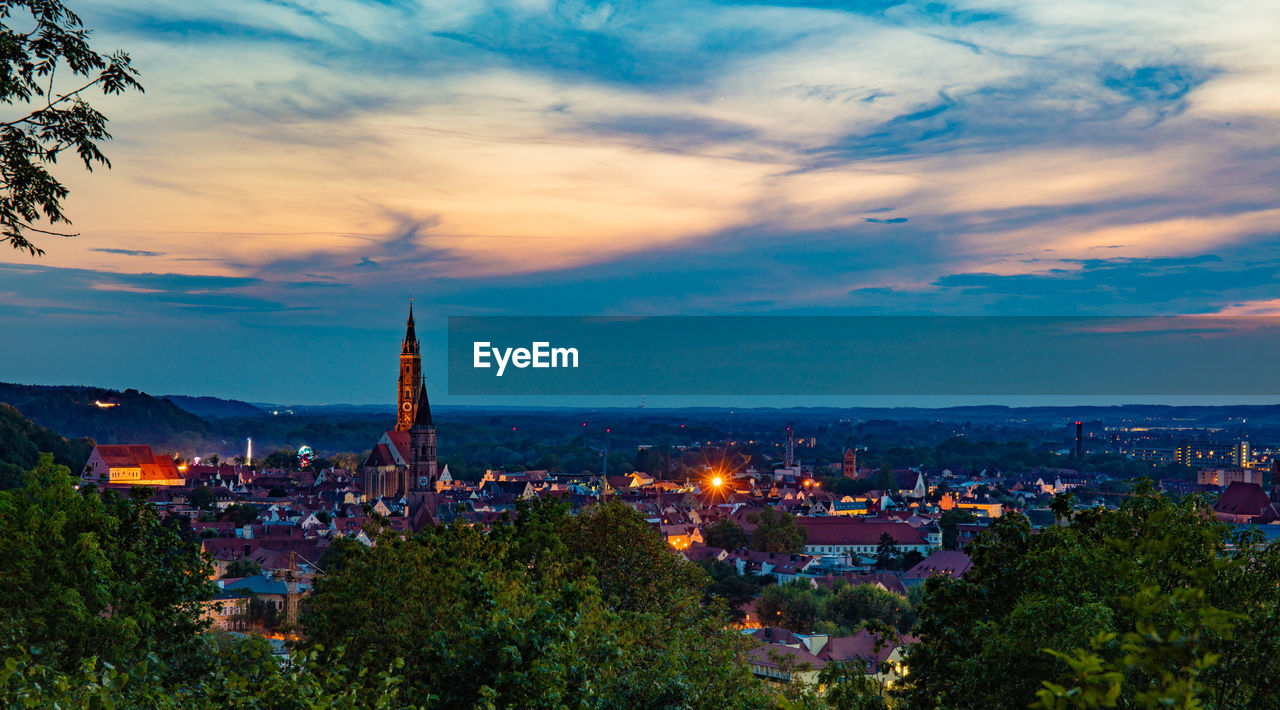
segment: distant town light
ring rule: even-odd
[[[95,400],[94,405],[100,408],[106,409],[107,408],[114,408],[120,405],[116,402],[106,402]]]

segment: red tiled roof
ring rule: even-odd
[[[827,664],[826,660],[810,653],[804,647],[798,648],[775,644],[762,643],[750,649],[748,655],[750,663],[773,668],[779,667],[779,663],[771,658],[771,655],[789,660],[792,669],[807,664],[811,670],[820,670]]]
[[[924,545],[928,543],[918,530],[905,523],[872,520],[868,521],[842,517],[798,517],[795,522],[808,531],[807,545],[878,545],[882,534],[888,533],[897,545]]]
[[[939,574],[955,578],[959,578],[970,569],[972,563],[968,555],[961,551],[945,550],[937,550],[903,574],[907,579],[924,579]]]
[[[182,478],[171,458],[154,454],[149,445],[97,445],[95,450],[109,468],[141,468],[141,481],[156,480],[169,480]]]
[[[1231,515],[1241,515],[1257,517],[1268,517],[1275,514],[1270,501],[1260,485],[1254,483],[1232,482],[1214,507],[1215,512]]]
[[[886,638],[877,651],[877,645],[882,637],[873,634],[864,628],[851,637],[832,637],[821,650],[819,655],[826,661],[848,661],[858,659],[869,664],[873,672],[878,671],[880,666],[898,646],[913,644],[917,639],[897,633],[895,638]]]
[[[395,462],[389,449],[385,444],[378,444],[373,449],[363,465],[368,466],[394,466]]]

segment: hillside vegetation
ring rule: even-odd
[[[14,407],[0,402],[0,489],[16,486],[24,471],[34,468],[38,461],[40,453],[51,453],[56,464],[68,467],[71,471],[80,471],[93,448],[94,442],[88,438],[67,439],[50,429],[35,424]]]

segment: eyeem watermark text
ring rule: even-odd
[[[478,368],[491,368],[495,362],[497,366],[496,376],[501,377],[509,365],[522,369],[530,367],[537,368],[578,368],[578,350],[574,348],[551,347],[549,342],[537,341],[533,342],[530,348],[503,348],[493,347],[489,341],[474,341],[473,346],[473,367]]]

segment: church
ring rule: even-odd
[[[421,497],[410,494],[433,493],[439,476],[436,446],[437,436],[430,409],[424,378],[421,371],[420,345],[416,335],[411,303],[399,361],[397,421],[394,430],[385,432],[373,448],[361,469],[362,492],[366,502],[372,503],[381,498],[409,499]]]

